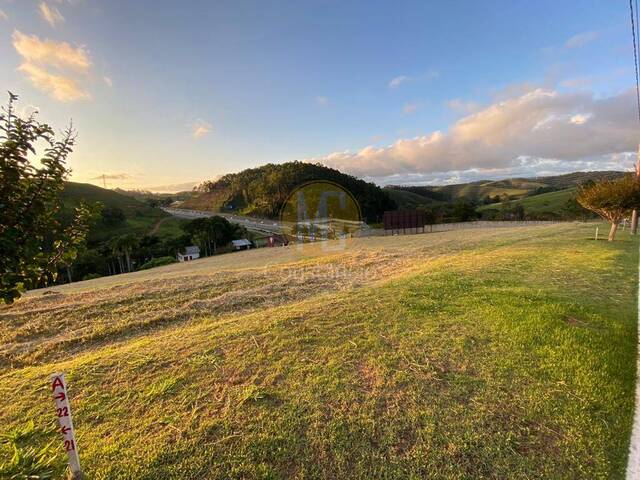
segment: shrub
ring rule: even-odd
[[[139,270],[143,270],[156,267],[167,265],[174,263],[177,261],[174,257],[168,256],[163,256],[165,257],[160,257],[150,260],[139,267]]]

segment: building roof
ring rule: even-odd
[[[198,246],[187,246],[185,249],[185,255],[199,254],[200,252],[200,250]]]
[[[251,246],[251,242],[247,239],[240,239],[236,240],[232,240],[232,243],[234,247],[238,247]]]

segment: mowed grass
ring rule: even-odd
[[[562,224],[552,226],[474,230],[354,240],[342,250],[325,253],[320,245],[251,251],[53,289],[50,295],[32,294],[14,306],[0,309],[0,395],[4,399],[0,422],[10,441],[1,448],[0,464],[13,454],[9,444],[40,450],[49,443],[56,475],[65,468],[48,385],[48,374],[60,370],[67,374],[82,463],[89,478],[182,479],[227,478],[551,478],[623,478],[633,411],[636,355],[638,244],[624,233],[616,243],[592,241],[592,225]]]

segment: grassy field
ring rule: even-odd
[[[542,214],[546,213],[560,215],[568,201],[576,196],[576,188],[569,188],[567,189],[545,193],[507,202],[506,205],[510,207],[514,207],[518,205],[522,205],[527,213],[532,214]],[[477,210],[484,211],[494,209],[499,211],[503,204],[491,204],[480,206]]]
[[[90,479],[318,478],[589,479],[623,477],[633,409],[636,355],[638,244],[624,233],[616,243],[591,240],[593,225],[560,224],[551,226],[473,230],[352,240],[341,251],[325,252],[322,245],[255,250],[63,286],[32,293],[13,306],[0,308],[0,394],[4,401],[0,416],[4,441],[0,446],[0,475],[28,467],[38,451],[58,476],[65,465],[47,384],[50,373],[61,370],[67,374],[82,463]],[[11,461],[15,449],[22,455]]]

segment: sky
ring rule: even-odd
[[[546,175],[581,170],[633,169],[640,136],[636,99],[629,5],[625,0],[532,1],[354,1],[298,0],[292,1],[0,0],[0,88],[20,95],[19,110],[25,114],[37,109],[40,119],[61,130],[72,120],[79,140],[69,160],[73,180],[115,187],[176,191],[217,176],[264,164],[298,160],[319,162],[379,184],[443,184],[490,178]]]

